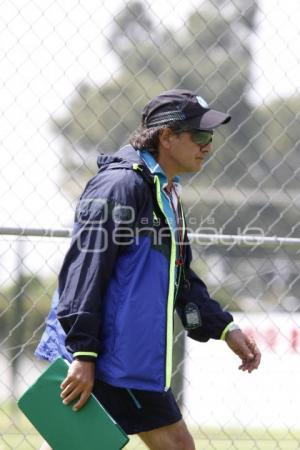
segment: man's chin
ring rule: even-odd
[[[196,169],[195,167],[194,172],[196,172],[202,169],[203,164],[203,160],[198,160],[197,162]]]
[[[188,170],[187,169],[185,173],[196,173],[202,170],[202,164],[197,167],[192,168]]]

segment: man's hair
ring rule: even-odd
[[[168,128],[175,134],[179,134],[184,131],[184,127],[182,122],[177,121],[166,125],[162,125],[155,127],[147,128],[142,125],[139,126],[138,129],[134,131],[130,137],[129,142],[133,146],[135,150],[147,150],[155,156],[157,156],[159,151],[159,141],[160,131],[163,129]]]

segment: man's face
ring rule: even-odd
[[[206,136],[202,131],[202,135],[198,132],[190,131],[185,131],[179,134],[170,134],[169,138],[170,142],[169,148],[167,149],[168,163],[175,173],[178,174],[200,171],[204,160],[212,150],[212,144],[211,142],[212,134],[206,132]]]

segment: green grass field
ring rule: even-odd
[[[245,430],[239,429],[226,429],[220,430],[211,428],[199,429],[193,428],[192,431],[196,444],[196,450],[229,450],[233,449],[240,450],[293,450],[300,449],[300,429],[296,431],[288,430],[259,430],[249,429]],[[0,406],[0,450],[32,450],[39,449],[42,440],[31,425],[18,409],[12,403]],[[146,450],[146,448],[137,437],[132,437],[129,444],[126,446],[126,450]]]

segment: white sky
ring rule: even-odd
[[[0,157],[0,226],[47,227],[69,227],[73,216],[73,210],[65,199],[60,195],[58,186],[61,140],[54,137],[49,128],[48,117],[65,110],[65,103],[77,84],[85,78],[97,83],[114,73],[113,56],[106,51],[104,37],[108,32],[109,26],[123,1],[75,0],[7,0],[1,2],[0,31],[1,78],[0,91],[1,104],[0,127],[1,152]],[[251,97],[254,102],[265,101],[273,97],[295,94],[300,91],[300,37],[299,33],[300,13],[300,0],[260,0],[261,13],[256,37],[253,41],[254,60],[253,73],[254,88]],[[184,21],[189,11],[199,5],[201,1],[155,0],[150,2],[151,8],[163,24],[177,28],[184,28]]]
[[[253,99],[259,103],[263,98],[266,101],[278,96],[287,96],[295,94],[299,95],[300,87],[300,35],[299,31],[300,11],[300,4],[299,0],[276,0],[278,1],[259,0],[261,13],[258,18],[257,38],[255,40],[253,48],[253,58],[254,62],[253,73]]]

